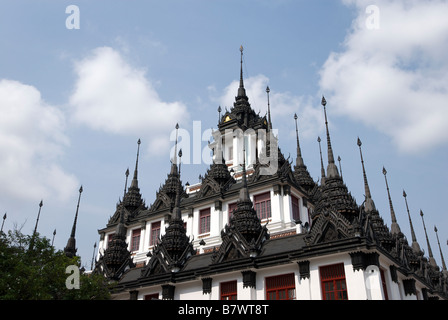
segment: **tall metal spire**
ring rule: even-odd
[[[343,176],[341,164],[341,158],[342,157],[338,156],[338,160],[337,158],[339,164],[340,176],[342,180],[343,178]]]
[[[34,237],[37,231],[38,224],[40,216],[42,205],[43,207],[43,200],[41,200],[39,204],[39,208],[37,217],[35,227],[33,233],[33,237]]]
[[[320,157],[321,163],[321,185],[324,185],[325,183],[325,172],[323,162],[323,160],[321,148],[321,143],[320,145],[321,139],[319,135],[317,140],[319,144]]]
[[[179,126],[177,122],[175,127],[176,131],[176,135],[175,146],[174,153],[172,161],[171,174],[176,174],[178,170],[177,167],[177,152],[178,136],[178,132]]]
[[[3,217],[2,225],[0,231],[1,233],[3,230],[4,223],[7,217],[7,214],[6,211]]]
[[[410,226],[411,231],[412,245],[411,245],[415,253],[420,253],[422,252],[420,247],[417,241],[410,213],[407,200],[407,195],[404,189],[403,191],[403,196],[405,200],[407,210]]]
[[[243,47],[241,44],[240,49],[241,54],[240,67],[240,82],[238,90],[238,97],[244,97],[246,96],[246,92],[244,87],[243,76]]]
[[[247,185],[246,168],[246,164],[245,157],[246,159],[245,140],[243,136],[243,156],[242,175],[242,187],[240,191],[239,197],[239,201],[250,201],[248,188]]]
[[[127,184],[129,173],[129,169],[128,167],[125,173],[126,178],[125,181],[124,193],[123,200],[125,196],[127,191]]]
[[[401,231],[397,222],[397,221],[393,206],[388,185],[387,176],[387,172],[384,166],[382,171],[384,175],[386,184],[389,202],[390,207],[391,219],[392,223],[391,224],[391,232],[394,236],[402,232]]]
[[[270,110],[270,105],[269,94],[270,90],[269,86],[267,86],[266,91],[267,95],[268,109],[268,122],[269,130],[272,130],[272,126]]]
[[[66,246],[64,249],[65,254],[69,257],[71,258],[75,256],[77,250],[76,247],[76,243],[75,236],[77,221],[79,209],[79,207],[81,195],[83,191],[83,187],[81,186],[79,190],[79,195],[77,205],[74,222],[72,228],[71,234]]]
[[[425,216],[424,215],[421,209],[420,211],[420,215],[422,219],[423,224],[426,238],[428,248],[429,262],[431,266],[437,268],[437,264],[433,256],[433,255],[429,240],[427,233],[425,224],[423,216]]]
[[[363,173],[364,184],[365,192],[365,196],[366,198],[364,207],[366,212],[370,212],[374,210],[375,210],[375,205],[372,199],[369,186],[368,183],[366,174],[365,169],[361,147],[362,143],[358,136],[357,142],[358,148],[359,146],[361,160]]]
[[[434,226],[434,230],[436,234],[438,244],[440,252],[440,254],[442,262],[442,267],[443,271],[447,272],[447,268],[445,262],[441,248],[439,239],[438,235],[438,231],[436,226]]]
[[[296,163],[297,166],[303,166],[304,164],[303,158],[302,157],[300,145],[299,141],[298,126],[297,120],[298,118],[297,114],[294,114],[295,123],[296,129],[297,150],[297,154]]]
[[[43,205],[43,201],[41,200],[39,204],[39,208],[37,217],[35,227],[33,231],[33,233],[30,241],[29,250],[30,251],[32,250],[34,246],[34,242],[37,231],[38,222],[40,217],[41,209]]]
[[[325,121],[326,129],[327,140],[328,154],[327,178],[339,177],[338,169],[337,168],[335,164],[333,152],[331,144],[331,141],[329,132],[328,123],[326,111],[326,101],[323,95],[321,103],[324,108]]]
[[[181,174],[181,165],[180,161],[182,156],[182,149],[180,149],[178,154],[179,158],[179,167],[178,171],[179,177],[178,186],[176,194],[175,203],[175,207],[174,212],[176,220],[177,219],[181,219],[180,199],[181,197],[182,190],[182,186],[180,178]]]
[[[137,180],[138,172],[138,166],[139,154],[139,150],[141,142],[140,138],[139,140],[138,138],[137,144],[138,144],[136,160],[135,168],[134,173],[133,179],[131,183],[131,187],[139,188],[138,187],[138,178]]]

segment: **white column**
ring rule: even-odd
[[[370,300],[384,300],[384,294],[382,288],[382,283],[380,273],[380,271],[378,267],[374,265],[370,265],[364,270],[365,284],[367,299]]]
[[[361,270],[353,271],[353,265],[349,264],[345,266],[346,281],[348,298],[350,300],[364,300],[368,299],[366,291],[364,272]]]
[[[296,299],[299,300],[311,300],[311,283],[310,277],[302,279],[301,280],[300,275],[296,275]]]

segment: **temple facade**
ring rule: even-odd
[[[243,51],[241,47],[240,83],[232,109],[223,112],[219,107],[219,122],[209,146],[213,153],[213,162],[198,184],[182,184],[182,150],[177,150],[177,142],[168,174],[150,205],[144,203],[138,184],[138,159],[141,145],[138,140],[136,165],[129,188],[127,171],[123,197],[105,227],[99,230],[99,251],[93,271],[116,283],[113,299],[174,299],[209,300],[229,299],[274,300],[283,299],[310,300],[415,300],[448,299],[448,274],[442,254],[442,268],[436,264],[428,241],[429,257],[425,256],[415,236],[410,215],[412,238],[411,245],[400,230],[389,194],[391,228],[386,226],[372,199],[362,156],[362,141],[358,139],[364,186],[365,202],[357,204],[344,182],[335,163],[328,124],[325,97],[321,102],[325,115],[327,151],[326,169],[321,151],[321,177],[318,183],[311,178],[301,152],[297,119],[295,114],[297,146],[295,164],[284,157],[278,145],[270,117],[269,91],[267,87],[268,111],[265,117],[255,113],[246,94],[242,73]],[[384,168],[385,183],[388,191],[387,172]]]

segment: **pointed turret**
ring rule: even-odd
[[[214,255],[212,259],[215,263],[220,261],[229,255],[231,250],[235,249],[237,253],[234,254],[238,257],[255,257],[260,253],[263,243],[270,238],[266,226],[262,226],[260,220],[249,196],[246,174],[246,169],[245,156],[243,156],[241,187],[237,204],[237,208],[233,211],[233,215],[229,222],[221,233],[222,243],[221,247]],[[245,146],[243,143],[243,152],[245,155]]]
[[[422,251],[417,241],[410,213],[407,200],[407,195],[404,189],[403,191],[403,196],[405,200],[410,226],[412,242],[412,244],[411,246],[413,250],[416,254],[421,255],[422,253]]]
[[[267,110],[268,118],[268,126],[269,130],[272,130],[271,114],[270,111],[270,103],[269,96],[270,90],[269,86],[267,86],[266,91],[267,95],[268,111]]]
[[[396,216],[394,210],[392,201],[388,185],[387,176],[387,172],[384,166],[382,172],[385,178],[385,180],[387,191],[390,209],[391,219],[392,223],[391,224],[391,232],[393,235],[397,235],[401,233],[400,227],[399,226],[397,222]]]
[[[74,221],[72,228],[71,233],[66,246],[64,249],[65,255],[71,258],[75,256],[77,251],[76,246],[76,242],[75,237],[77,221],[79,209],[80,200],[83,190],[82,185],[79,190],[79,194],[77,206]]]
[[[299,185],[303,187],[305,191],[310,192],[314,188],[315,184],[311,177],[303,160],[300,146],[297,119],[298,119],[297,114],[294,114],[295,123],[296,127],[297,152],[296,160],[296,164],[294,167],[294,176]]]
[[[362,143],[358,136],[357,142],[358,148],[359,146],[361,161],[363,174],[365,193],[365,202],[364,206],[366,214],[367,213],[369,213],[375,210],[376,210],[374,202],[371,196],[370,190],[367,179],[364,163],[361,147]]]
[[[325,176],[326,176],[324,167],[322,154],[321,147],[321,143],[320,145],[321,139],[319,135],[317,141],[318,141],[320,154],[321,168],[321,185],[324,185],[325,183]]]
[[[323,95],[321,103],[324,108],[325,121],[326,129],[327,140],[328,156],[327,177],[328,178],[340,177],[339,176],[338,170],[335,164],[333,152],[331,144],[331,142],[329,130],[327,117],[326,110],[326,101]]]
[[[133,180],[132,180],[130,188],[138,188],[138,168],[139,152],[141,141],[139,138],[137,142],[138,145],[136,159],[135,169],[134,171]]]
[[[173,272],[177,272],[181,269],[188,258],[195,253],[192,243],[187,235],[181,215],[181,198],[183,191],[181,180],[179,178],[176,190],[175,201],[175,206],[173,210],[173,214],[170,220],[169,225],[166,229],[165,233],[161,238],[160,242],[156,246],[147,268],[142,269],[142,275],[146,275],[152,272],[156,261],[164,261],[164,267],[168,271]],[[179,167],[178,175],[180,178],[181,170],[181,165],[179,160]],[[179,159],[181,158],[182,154],[182,149],[179,152]]]
[[[341,214],[351,223],[359,216],[359,208],[354,199],[349,192],[341,177],[339,175],[338,170],[335,164],[329,131],[326,110],[326,101],[323,96],[321,103],[324,108],[328,153],[328,160],[327,173],[326,177],[323,168],[323,161],[321,157],[322,174],[321,191],[320,195],[317,200],[317,204],[314,213],[313,218],[322,213],[328,213],[328,211],[336,211]],[[318,140],[320,148],[320,136]]]
[[[176,131],[176,139],[174,149],[174,154],[171,160],[171,166],[170,171],[164,183],[156,193],[156,199],[150,208],[150,211],[155,211],[161,209],[169,208],[172,213],[174,208],[176,195],[178,191],[179,183],[181,184],[180,179],[178,168],[177,152],[178,134],[179,125],[177,123],[175,127]]]
[[[118,209],[119,211],[119,216],[117,225],[111,241],[109,243],[104,253],[96,263],[94,273],[98,273],[103,274],[107,279],[118,280],[128,267],[132,267],[133,265],[131,254],[127,247],[126,239],[127,231],[125,224],[125,207],[121,205]],[[129,169],[127,169],[125,173],[126,179],[125,178],[124,198],[126,195],[127,182],[129,174]]]
[[[135,167],[133,177],[131,184],[123,198],[123,205],[129,212],[132,216],[136,214],[136,209],[146,209],[140,190],[138,186],[138,168],[139,152],[141,141],[142,140],[138,139],[137,144],[138,144],[137,151]],[[129,175],[129,170],[128,173]]]
[[[430,265],[434,268],[438,268],[437,264],[433,256],[433,255],[429,240],[427,233],[425,224],[423,216],[425,216],[424,215],[421,209],[420,212],[420,216],[421,216],[424,229],[426,239],[428,248],[429,262]]]
[[[244,86],[243,77],[243,47],[241,44],[240,49],[241,54],[240,65],[240,79],[239,83],[238,94],[236,98],[236,100],[240,100],[242,99],[247,101],[248,100]]]
[[[439,239],[438,235],[438,231],[436,226],[434,226],[434,230],[436,234],[438,244],[441,258],[442,262],[442,269],[445,274],[447,274],[447,269],[446,265],[441,248]]]

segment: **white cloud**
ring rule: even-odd
[[[64,171],[58,163],[58,159],[63,153],[64,148],[68,146],[69,141],[64,132],[65,118],[59,109],[46,103],[42,98],[39,91],[34,87],[15,81],[3,79],[0,83],[0,107],[2,115],[0,119],[0,176],[0,199],[4,204],[14,200],[32,200],[37,201],[43,198],[51,197],[64,201],[68,199],[78,183],[74,176]]]
[[[298,113],[300,130],[301,137],[315,137],[322,128],[322,110],[312,107],[316,103],[315,99],[309,96],[298,96],[288,92],[279,91],[269,84],[269,80],[265,75],[260,75],[255,76],[244,79],[244,84],[249,101],[253,110],[263,116],[267,114],[267,98],[266,87],[269,85],[270,89],[269,97],[271,114],[271,120],[274,128],[280,129],[279,134],[290,134],[280,130],[285,127],[285,123],[290,124],[286,127],[294,127],[294,114]],[[223,93],[219,98],[215,99],[222,107],[227,106],[229,110],[233,105],[239,84],[239,80],[235,80],[224,89]],[[300,121],[300,119],[306,119],[306,121]]]
[[[445,104],[448,99],[448,61],[445,56],[448,51],[448,7],[445,1],[386,1],[376,1],[375,5],[379,11],[379,29],[370,29],[366,27],[366,20],[372,15],[365,11],[372,1],[354,0],[346,0],[346,4],[356,6],[357,17],[352,24],[352,28],[345,38],[342,51],[338,53],[331,53],[321,71],[320,85],[329,103],[329,107],[377,129],[391,137],[400,150],[407,152],[420,152],[448,142],[448,131],[443,119],[448,119],[448,109]]]
[[[84,124],[95,130],[100,130],[110,133],[139,136],[149,142],[150,148],[163,148],[168,150],[170,146],[169,135],[178,121],[185,121],[188,117],[187,107],[182,102],[165,102],[160,98],[153,85],[145,76],[144,70],[133,67],[115,50],[109,47],[102,47],[94,49],[92,54],[74,65],[77,78],[74,91],[70,98],[73,119],[78,123]]]

